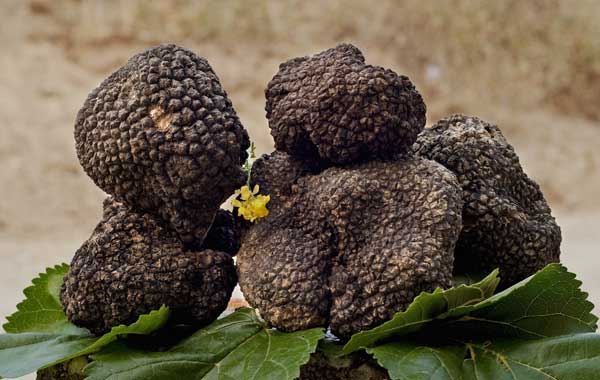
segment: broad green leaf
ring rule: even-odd
[[[101,352],[92,356],[94,360],[85,370],[88,379],[93,380],[143,379],[148,380],[188,379],[239,380],[252,379],[259,380],[291,380],[299,377],[299,368],[309,360],[310,354],[314,352],[318,343],[324,336],[324,330],[319,328],[291,333],[284,333],[270,329],[260,320],[252,309],[244,308],[223,318],[200,330],[165,352],[148,352],[121,344],[113,344]]]
[[[7,378],[19,377],[34,372],[38,370],[67,360],[70,358],[79,356],[80,352],[88,351],[86,349],[95,343],[96,338],[90,335],[68,335],[42,332],[40,333],[30,333],[6,334],[0,335],[0,375]]]
[[[463,308],[479,303],[492,295],[499,283],[498,271],[495,270],[480,282],[469,285],[464,284],[445,290],[437,289],[432,293],[425,292],[416,297],[405,311],[396,313],[392,319],[372,329],[354,334],[344,347],[343,352],[347,354],[372,345],[376,342],[394,336],[400,336],[416,332],[428,323],[452,309]]]
[[[392,379],[429,380],[597,380],[600,373],[600,335],[589,333],[530,340],[517,339],[500,341],[496,343],[457,343],[447,346],[425,346],[408,341],[391,343],[368,349],[382,367],[387,369]]]
[[[102,347],[107,345],[115,340],[120,336],[133,335],[147,335],[162,328],[166,323],[170,316],[169,308],[163,305],[160,309],[152,311],[150,313],[139,316],[137,321],[130,325],[121,325],[113,327],[111,331],[98,338],[94,343],[81,352],[77,353],[77,356],[86,355],[97,351]],[[75,357],[73,356],[67,359]]]
[[[122,325],[114,327],[111,331],[100,337],[93,336],[88,330],[77,327],[68,321],[60,305],[59,294],[63,279],[69,267],[64,263],[48,270],[32,281],[33,285],[24,290],[26,299],[17,306],[18,311],[6,319],[10,321],[3,327],[10,334],[0,334],[0,376],[9,377],[18,377],[55,364],[95,352],[117,339],[118,336],[133,334],[145,335],[159,329],[167,322],[170,313],[167,307],[163,306],[159,310],[140,316],[136,322],[128,326]]]
[[[61,264],[51,268],[47,268],[45,273],[41,273],[38,277],[32,280],[33,285],[26,288],[23,292],[26,299],[17,305],[17,312],[6,318],[8,322],[2,326],[7,333],[36,332],[60,333],[58,332],[81,334],[85,331],[75,326],[68,321],[60,303],[59,296],[64,277],[67,273],[69,268],[68,264]]]
[[[134,323],[128,326],[120,325],[113,328],[106,334],[98,338],[85,331],[80,334],[73,334],[38,332],[27,332],[15,334],[0,334],[0,375],[7,377],[17,377],[81,356],[96,352],[121,336],[133,334],[145,335],[157,330],[165,324],[169,317],[169,309],[164,306],[158,310],[142,316]]]
[[[464,345],[432,346],[422,346],[412,342],[408,341],[391,343],[367,349],[368,353],[373,355],[379,365],[388,370],[389,375],[392,379],[429,380],[463,380],[463,364],[467,350]]]
[[[440,331],[451,331],[456,335],[472,336],[537,338],[595,331],[598,318],[592,314],[593,304],[587,300],[587,293],[580,291],[581,282],[561,264],[551,264],[529,278],[473,306],[451,310],[443,317],[450,318],[440,323]]]
[[[484,279],[487,275],[487,273],[463,273],[461,274],[453,274],[452,283],[452,287],[456,287],[462,284],[468,285],[479,282]]]
[[[328,359],[334,359],[339,358],[345,356],[343,351],[344,345],[337,340],[330,339],[326,335],[325,339],[321,340],[318,345],[317,350],[325,355]]]
[[[468,346],[474,357],[464,362],[465,374],[471,374],[469,379],[513,380],[597,380],[600,375],[600,335],[589,333],[546,338],[535,340],[507,340],[494,344],[469,344]]]
[[[528,279],[475,305],[458,307],[442,314],[420,334],[438,343],[455,340],[454,344],[449,346],[423,345],[416,343],[416,338],[385,344],[367,349],[390,373],[393,379],[479,380],[486,379],[575,379],[582,380],[598,378],[596,374],[600,373],[600,335],[591,334],[596,328],[597,318],[589,312],[594,306],[586,300],[587,295],[580,290],[581,283],[560,264],[551,264]],[[455,343],[462,338],[466,341],[492,339],[486,343]]]

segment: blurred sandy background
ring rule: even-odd
[[[206,57],[215,69],[260,152],[270,152],[272,144],[264,114],[264,87],[276,71],[279,63],[291,57],[317,52],[343,41],[355,43],[362,49],[369,63],[391,68],[410,77],[427,101],[429,123],[453,112],[474,114],[498,124],[517,151],[527,172],[540,184],[564,231],[563,261],[578,274],[596,302],[600,301],[599,257],[596,247],[600,247],[600,38],[600,0],[475,1],[292,1],[288,2],[248,1],[164,1],[152,3],[143,1],[4,1],[0,2],[0,256],[0,316],[12,312],[30,278],[50,264],[69,261],[78,245],[87,238],[100,217],[102,194],[84,174],[75,155],[72,132],[74,118],[87,93],[131,55],[162,42],[176,42]]]

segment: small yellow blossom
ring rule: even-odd
[[[252,222],[256,220],[267,216],[269,212],[266,206],[270,199],[270,195],[258,195],[259,191],[259,186],[255,185],[251,192],[249,185],[245,185],[235,192],[241,200],[235,198],[232,202],[232,205],[238,208],[238,215]]]

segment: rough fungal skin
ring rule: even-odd
[[[320,352],[316,352],[311,357],[308,363],[301,367],[299,380],[384,380],[389,379],[388,371],[378,365],[374,359],[366,357],[368,355],[353,355],[340,358],[329,358]]]
[[[440,163],[455,173],[463,190],[463,227],[456,249],[455,272],[460,273],[472,271],[485,272],[499,267],[504,286],[509,286],[531,275],[551,262],[558,262],[560,254],[561,232],[538,185],[525,174],[512,147],[506,140],[498,127],[475,117],[453,115],[438,122],[430,129],[423,130],[414,147],[417,154]]]
[[[352,45],[343,44],[313,56],[292,59],[280,65],[278,73],[273,77],[265,91],[267,116],[276,148],[301,159],[320,159],[336,164],[346,164],[374,158],[385,158],[397,153],[403,153],[409,149],[424,126],[426,108],[421,96],[407,77],[398,75],[393,71],[376,66],[367,65],[360,50]]]
[[[142,314],[158,309],[163,304],[169,306],[173,313],[173,321],[203,324],[213,321],[225,309],[237,280],[232,257],[225,253],[208,249],[201,251],[187,251],[176,233],[162,224],[151,214],[136,211],[109,197],[104,204],[104,216],[90,237],[76,253],[61,290],[61,302],[70,321],[97,334],[105,333],[113,326],[132,323]]]
[[[244,232],[237,263],[240,285],[248,302],[272,325],[284,331],[294,331],[328,324],[337,336],[346,337],[360,330],[371,328],[392,317],[394,313],[405,308],[420,292],[450,286],[453,261],[453,249],[461,227],[461,191],[454,175],[437,163],[421,158],[408,158],[391,162],[373,161],[343,168],[333,167],[316,173],[282,151],[261,158],[253,166],[253,180],[271,195],[270,214]]]
[[[189,51],[174,45],[161,45],[131,57],[127,64],[116,71],[91,92],[77,116],[75,127],[76,148],[79,159],[86,172],[101,189],[136,208],[154,213],[172,225],[185,243],[197,249],[205,236],[221,203],[237,188],[243,184],[245,179],[241,166],[246,158],[249,139],[216,75],[206,60]]]
[[[217,213],[208,233],[202,244],[202,249],[210,249],[224,252],[232,256],[236,255],[239,249],[240,243],[240,227],[238,221],[229,210],[220,209]]]
[[[65,362],[63,362],[50,367],[39,370],[36,377],[37,380],[84,380],[85,377],[83,373],[83,369],[89,362],[89,357],[78,357]]]

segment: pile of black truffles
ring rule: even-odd
[[[510,285],[559,260],[561,233],[539,188],[523,171],[516,155],[497,127],[477,118],[458,115],[439,121],[432,128],[424,129],[426,108],[422,98],[408,78],[385,68],[368,65],[357,47],[344,44],[310,57],[296,58],[282,64],[265,91],[267,116],[277,151],[257,159],[252,170],[252,183],[271,196],[270,215],[256,223],[244,225],[237,263],[240,286],[247,300],[272,325],[283,331],[294,331],[319,326],[329,326],[335,335],[345,338],[359,331],[377,326],[408,306],[420,292],[449,287],[455,274],[487,273],[499,266],[504,286]]]
[[[247,178],[241,166],[246,159],[249,139],[216,75],[206,60],[189,51],[174,45],[162,45],[136,55],[93,90],[77,115],[74,132],[79,160],[89,177],[110,196],[104,201],[104,215],[91,236],[76,253],[61,290],[60,299],[70,321],[100,335],[115,325],[133,323],[138,316],[166,305],[171,309],[174,320],[181,323],[204,324],[215,320],[226,307],[237,281],[233,258],[239,247],[239,238],[232,213],[218,208]]]
[[[92,91],[76,118],[75,131],[77,154],[86,173],[110,196],[104,201],[104,216],[91,236],[76,253],[60,294],[68,319],[100,335],[116,325],[134,322],[139,315],[166,305],[170,307],[174,321],[201,325],[215,320],[225,308],[238,279],[247,301],[273,326],[285,332],[323,326],[342,339],[378,325],[405,309],[419,293],[452,286],[453,276],[485,274],[500,267],[503,287],[510,286],[560,258],[561,233],[538,185],[525,174],[514,151],[496,126],[474,117],[454,115],[426,128],[426,105],[410,79],[385,68],[369,65],[357,47],[343,44],[313,56],[293,59],[283,63],[265,90],[267,119],[277,150],[258,159],[252,167],[249,184],[243,167],[250,141],[218,79],[206,60],[175,45],[162,45],[135,56]],[[244,184],[269,196],[268,215],[249,223],[235,207],[232,214],[219,206]],[[237,274],[232,257],[237,253]]]

